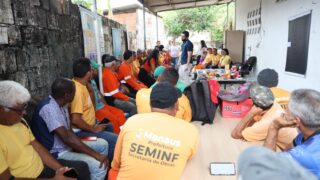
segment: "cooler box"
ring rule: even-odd
[[[239,102],[223,101],[220,108],[221,109],[221,113],[222,117],[227,118],[243,118],[250,110],[253,104],[252,100],[250,99],[248,99],[242,102]]]

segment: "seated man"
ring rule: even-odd
[[[90,170],[92,180],[103,180],[105,177],[108,164],[107,153],[108,155],[108,143],[104,140],[99,138],[95,141],[84,141],[84,143],[75,135],[71,128],[70,123],[68,109],[68,104],[73,100],[75,92],[75,87],[74,82],[68,79],[61,78],[54,81],[51,88],[51,94],[52,95],[40,102],[34,113],[31,123],[31,128],[37,140],[46,147],[53,156],[58,159],[71,160],[79,160],[87,163]]]
[[[157,80],[158,82],[160,79],[160,75],[165,71],[166,67],[162,66],[159,66],[155,69],[154,76]],[[186,85],[182,82],[181,82],[179,79],[177,83],[176,82],[176,86],[183,94],[185,87],[186,89]],[[151,86],[152,88],[155,84],[152,86]]]
[[[104,96],[111,98],[114,100],[114,105],[118,108],[122,109],[124,112],[128,112],[130,116],[134,115],[137,111],[136,106],[135,99],[131,98],[123,93],[122,91],[122,87],[120,83],[116,73],[115,73],[117,69],[116,63],[117,59],[113,56],[107,56],[103,55],[102,58],[104,65],[102,77],[103,82]]]
[[[71,118],[70,119],[73,126],[75,132],[77,136],[81,137],[86,136],[94,136],[103,139],[108,142],[109,146],[108,153],[108,157],[110,161],[113,159],[114,149],[117,138],[117,135],[111,132],[106,131],[107,124],[97,124],[94,106],[91,99],[90,95],[89,90],[92,91],[92,89],[89,85],[89,82],[92,77],[92,73],[91,69],[90,60],[85,58],[81,58],[73,63],[73,74],[74,76],[73,81],[75,85],[75,95],[70,105],[70,114]]]
[[[205,68],[209,66],[213,68],[218,68],[219,63],[221,56],[217,53],[217,49],[215,48],[208,48],[208,53],[204,61],[204,65],[203,68]]]
[[[100,65],[92,61],[91,60],[91,65],[93,69],[93,76],[90,82],[92,89],[93,92],[96,115],[97,120],[101,123],[106,123],[104,120],[106,119],[111,122],[112,126],[113,124],[113,129],[114,133],[119,134],[120,130],[120,126],[121,126],[125,123],[126,119],[123,111],[117,108],[111,106],[107,104],[102,94],[99,90],[97,85],[95,81],[95,77],[98,76],[98,69]]]
[[[152,90],[150,98],[150,102],[152,109],[151,113],[138,114],[128,119],[128,120],[121,131],[116,146],[114,159],[112,162],[112,169],[109,175],[109,180],[111,180],[116,177],[110,177],[110,175],[116,176],[116,172],[119,172],[118,179],[180,179],[182,173],[188,160],[190,160],[196,152],[198,140],[198,133],[195,126],[180,119],[175,117],[178,107],[178,99],[181,95],[180,91],[169,83],[167,82],[160,82]]]
[[[288,127],[297,127],[300,131],[298,135],[294,140],[290,148],[285,152],[283,152],[280,154],[289,157],[295,160],[302,166],[317,176],[318,180],[320,177],[320,163],[319,159],[320,155],[320,111],[320,92],[314,90],[308,89],[300,89],[292,92],[291,95],[288,106],[288,110],[286,114],[283,114],[272,122],[269,128],[268,134],[264,144],[265,147],[275,150],[277,141],[279,133],[284,129]]]
[[[268,131],[269,127],[273,120],[281,115],[284,111],[278,103],[274,102],[274,98],[272,93],[270,89],[266,87],[262,86],[255,85],[250,88],[250,95],[253,101],[254,105],[248,113],[238,124],[232,132],[231,136],[236,139],[244,139],[248,141],[259,141],[264,140],[267,136]],[[285,149],[292,141],[297,134],[297,130],[294,128],[284,128],[279,134],[277,144],[281,149]]]
[[[27,89],[17,82],[11,81],[0,81],[0,180],[17,179],[26,179],[49,178],[65,180],[70,178],[64,177],[64,173],[70,170],[69,168],[63,166],[56,160],[52,156],[34,137],[27,123],[23,118],[26,112],[26,105],[31,96]],[[86,179],[90,178],[88,168],[84,162],[74,161],[60,161],[65,165],[71,166],[77,165],[76,169],[79,173],[81,178],[78,179]]]
[[[151,88],[147,89],[143,89],[139,91],[138,92],[136,98],[138,113],[146,113],[151,112],[150,101],[150,94],[153,87],[153,85]],[[182,96],[178,99],[179,103],[179,108],[176,114],[176,117],[188,121],[186,122],[190,122],[192,118],[192,112],[189,100],[188,99],[183,93]],[[176,85],[178,81],[179,77],[179,75],[176,69],[172,68],[166,68],[163,73],[162,72],[158,78],[159,83],[160,82],[164,82],[166,81],[172,84],[172,85]]]
[[[147,87],[140,82],[138,82],[134,75],[135,74],[132,74],[131,64],[132,64],[134,60],[133,56],[133,52],[129,50],[126,50],[123,55],[124,60],[120,66],[118,71],[117,72],[118,77],[120,81],[124,81],[126,85],[129,89],[131,94],[136,94],[138,90],[142,89]]]

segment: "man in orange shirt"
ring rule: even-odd
[[[117,72],[117,73],[119,80],[125,82],[131,93],[135,95],[139,89],[146,88],[146,86],[141,83],[137,81],[132,73],[131,64],[132,64],[134,59],[133,56],[133,51],[130,50],[126,50],[123,55],[124,60],[120,66],[118,71]]]
[[[180,179],[184,169],[187,163],[196,153],[198,141],[198,130],[194,125],[178,118],[174,117],[177,112],[179,104],[178,99],[182,95],[181,91],[168,82],[160,82],[152,89],[150,98],[151,110],[153,112],[148,113],[138,114],[130,118],[123,127],[116,145],[116,149],[112,165],[112,169],[109,173],[109,180],[115,179],[120,180],[161,179],[176,180]]]
[[[118,78],[116,73],[115,72],[117,69],[116,63],[117,59],[113,56],[109,56],[103,55],[102,58],[102,62],[104,63],[104,67],[102,77],[103,82],[104,96],[108,98],[111,98],[115,106],[121,109],[126,112],[128,112],[130,116],[134,115],[137,112],[135,99],[131,98],[125,94],[124,93],[125,90],[121,85]]]

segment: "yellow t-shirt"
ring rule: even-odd
[[[149,113],[151,112],[150,99],[151,91],[152,89],[150,88],[148,89],[142,89],[137,92],[136,97],[136,102],[137,110],[138,114],[145,113]],[[183,94],[178,100],[179,105],[179,109],[176,115],[176,117],[184,120],[188,122],[190,122],[192,118],[192,110],[188,98]]]
[[[116,144],[114,158],[112,162],[112,169],[120,171],[116,180],[151,180],[161,179],[168,180],[179,180],[182,173],[188,160],[191,159],[196,152],[198,141],[198,131],[194,125],[169,115],[162,113],[153,112],[151,113],[137,114],[128,119],[120,133]]]
[[[264,140],[267,136],[269,127],[272,122],[272,121],[281,116],[281,114],[285,112],[277,102],[274,102],[274,105],[263,115],[261,120],[257,122],[255,122],[252,126],[245,128],[242,132],[242,136],[248,141],[260,141]],[[281,147],[283,149],[293,142],[293,140],[297,135],[298,133],[296,128],[284,128],[279,131],[277,145]]]
[[[34,178],[38,177],[41,173],[44,167],[41,159],[39,155],[30,143],[35,140],[33,135],[29,128],[27,128],[25,124],[20,123],[10,126],[0,125],[0,174],[9,168],[10,173],[14,176],[18,178],[18,177],[23,178],[21,177],[28,178]]]
[[[270,88],[277,102],[283,100],[289,100],[290,96],[290,92],[286,90],[276,87],[272,87],[274,88]]]
[[[86,86],[80,83],[75,80],[72,81],[75,83],[76,90],[74,98],[70,105],[70,110],[71,114],[73,113],[77,113],[82,114],[82,118],[87,124],[92,126],[95,125],[96,121],[95,116],[95,112],[93,104],[88,90]]]
[[[231,61],[231,57],[228,55],[224,56],[223,55],[220,59],[220,67],[224,67],[229,64],[230,66]]]
[[[210,63],[214,66],[217,66],[219,63],[221,56],[217,54],[217,55],[212,54],[208,54],[205,59],[205,63],[207,64],[211,64]]]

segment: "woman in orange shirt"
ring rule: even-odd
[[[148,56],[144,62],[143,63],[140,70],[138,75],[138,79],[147,86],[149,87],[153,85],[154,84],[156,80],[153,78],[153,74],[155,69],[158,65],[159,55],[159,50],[155,49],[148,55]]]

